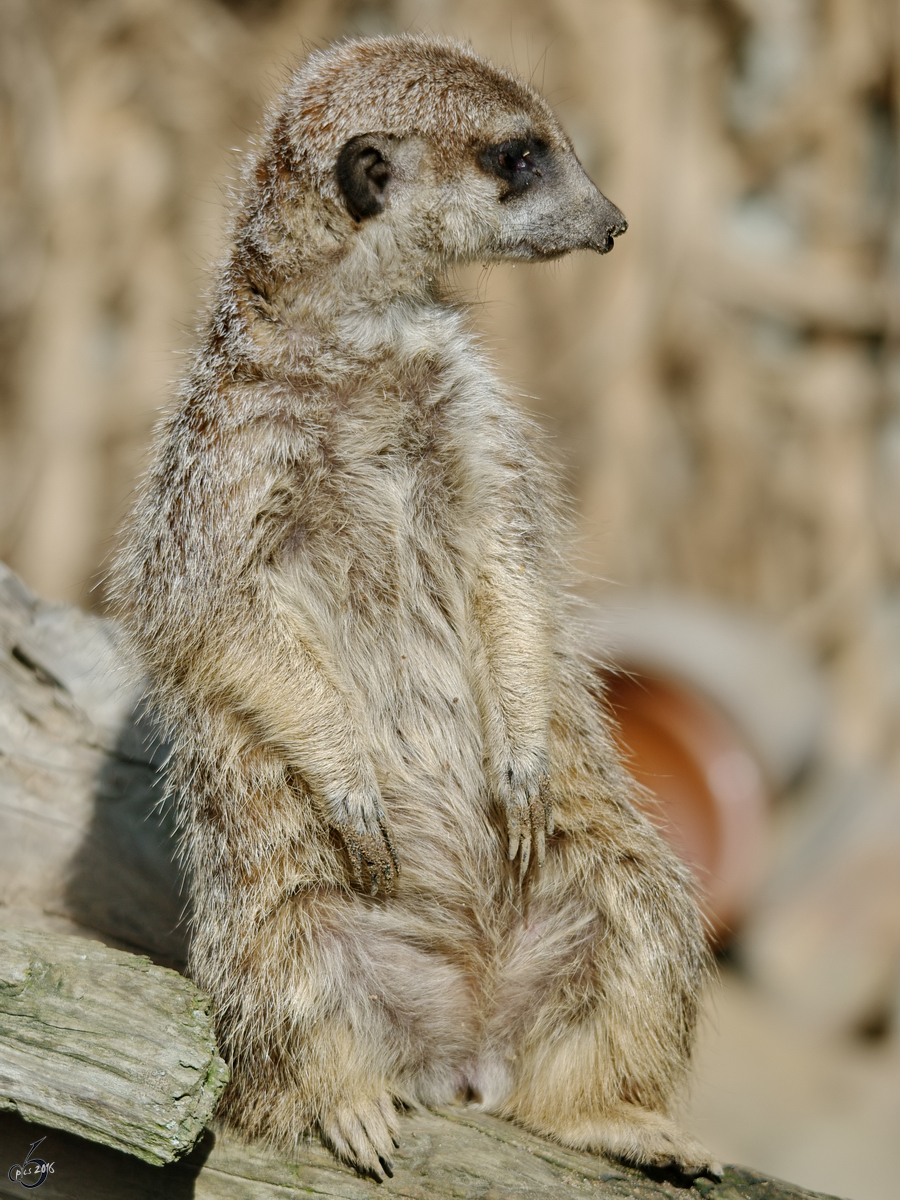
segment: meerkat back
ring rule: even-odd
[[[247,1133],[288,1145],[312,1129],[360,1172],[388,1176],[401,1127],[396,1105],[471,1102],[569,1145],[692,1176],[720,1170],[706,1151],[672,1123],[670,1109],[689,1059],[707,954],[687,875],[630,803],[631,785],[612,752],[592,673],[574,651],[564,617],[556,491],[527,426],[482,355],[462,313],[441,292],[448,267],[471,260],[547,260],[580,248],[606,253],[626,222],[585,175],[565,134],[535,91],[454,41],[408,36],[352,41],[313,56],[296,71],[249,157],[232,236],[195,362],[158,438],[114,572],[117,602],[174,738],[172,773],[193,895],[190,972],[215,1000],[220,1044],[233,1069],[221,1114]]]

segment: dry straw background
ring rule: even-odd
[[[472,268],[458,282],[477,302],[475,318],[506,373],[552,434],[572,493],[581,565],[589,579],[702,594],[751,610],[799,640],[825,669],[834,695],[833,744],[845,760],[878,762],[900,782],[900,122],[900,8],[893,0],[252,0],[3,0],[0,4],[0,555],[43,595],[103,608],[103,570],[154,420],[182,366],[211,262],[222,249],[230,181],[260,113],[295,55],[339,36],[414,28],[454,33],[538,83],[572,134],[586,169],[629,218],[630,230],[606,259],[583,255],[550,267]],[[890,1106],[900,1119],[896,1074],[878,1076],[870,1133]],[[848,1135],[820,1129],[806,1182],[828,1187],[812,1168],[817,1156]],[[763,1027],[740,1022],[740,1001],[724,1020],[753,1039]],[[859,1196],[895,1195],[888,1172],[882,1193],[874,1175]]]

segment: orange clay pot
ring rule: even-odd
[[[609,673],[605,677],[608,699],[619,725],[617,739],[631,774],[651,793],[641,806],[681,858],[692,868],[698,883],[712,943],[720,947],[727,943],[747,907],[760,872],[769,799],[759,767],[730,720],[706,697],[679,680],[658,675]]]

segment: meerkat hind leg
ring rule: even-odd
[[[393,1173],[393,1151],[398,1145],[399,1121],[387,1080],[371,1070],[363,1048],[348,1029],[331,1027],[326,1019],[319,1026],[319,1049],[325,1053],[315,1058],[307,1057],[300,1067],[284,1062],[278,1075],[266,1077],[266,1065],[257,1066],[255,1079],[227,1097],[222,1116],[237,1123],[246,1135],[260,1137],[290,1153],[302,1133],[318,1134],[325,1145],[348,1166],[379,1181]]]
[[[589,1023],[571,1031],[553,1047],[544,1046],[531,1057],[526,1050],[526,1071],[518,1079],[512,1094],[498,1111],[536,1132],[576,1149],[607,1155],[631,1165],[671,1172],[690,1179],[704,1174],[721,1179],[722,1167],[700,1142],[681,1130],[665,1113],[623,1100],[603,1100],[597,1093],[608,1090],[610,1067],[599,1060],[597,1030]]]
[[[383,1054],[379,1054],[377,1040],[361,1038],[348,1011],[333,1013],[297,1012],[297,1024],[306,1028],[295,1053],[291,1045],[297,1038],[297,1029],[284,1029],[284,1045],[261,1029],[243,1030],[237,1025],[230,1033],[233,1047],[237,1042],[242,1070],[234,1072],[220,1108],[220,1115],[248,1136],[257,1137],[289,1153],[303,1134],[318,1134],[329,1149],[351,1167],[380,1181],[393,1173],[393,1151],[398,1145],[399,1121]]]
[[[509,932],[486,1043],[504,1047],[512,1071],[508,1087],[488,1097],[485,1107],[574,1148],[604,1153],[642,1167],[670,1169],[688,1177],[722,1174],[719,1164],[695,1139],[680,1131],[669,1117],[672,1101],[689,1059],[700,990],[706,971],[706,952],[698,917],[678,865],[648,825],[629,809],[599,798],[593,816],[576,837],[564,834],[548,844],[545,866],[530,887],[521,921]]]
[[[244,995],[255,994],[259,1000],[246,1006],[251,1014],[275,1007],[278,1019],[229,1022],[236,1058],[246,1066],[236,1073],[226,1098],[225,1114],[248,1133],[288,1147],[300,1132],[315,1130],[338,1157],[361,1172],[379,1179],[391,1175],[400,1126],[394,1102],[448,1103],[454,1098],[478,1041],[475,1007],[462,969],[433,946],[423,951],[429,930],[398,901],[384,906],[338,889],[292,895],[257,934],[258,953],[245,955],[240,969]]]

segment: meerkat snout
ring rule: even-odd
[[[563,228],[570,227],[577,244],[573,247],[566,246],[565,253],[571,248],[590,249],[604,255],[613,249],[614,239],[627,231],[627,222],[622,212],[601,193],[578,165],[583,177],[582,189],[579,193],[573,187],[574,198]]]
[[[613,247],[613,239],[626,230],[626,221],[621,211],[603,195],[586,174],[567,139],[558,130],[551,127],[547,138],[529,135],[486,146],[478,155],[478,164],[482,171],[498,183],[499,243],[496,257],[536,259],[554,258],[578,249],[587,249],[607,253]]]
[[[603,255],[613,249],[614,239],[627,231],[627,222],[623,214],[605,196],[597,192],[597,223],[601,233],[597,243],[593,248]]]

